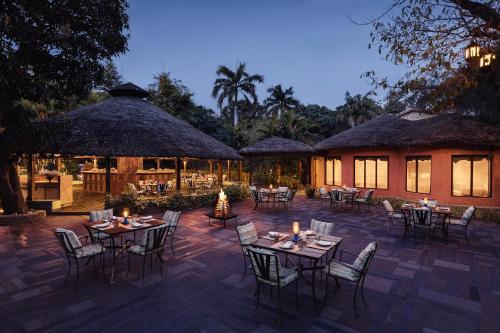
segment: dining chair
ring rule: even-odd
[[[329,235],[333,235],[333,232],[334,224],[332,221],[328,221],[312,218],[311,221],[310,228],[314,233],[318,234]]]
[[[289,206],[291,206],[293,199],[294,199],[296,190],[293,190],[289,189],[285,194],[283,197],[278,197],[278,202],[283,205],[284,209],[288,209]]]
[[[323,205],[326,201],[330,201],[331,199],[331,197],[327,190],[323,187],[320,187],[319,189],[320,197],[322,200]]]
[[[162,219],[163,222],[169,226],[167,237],[170,237],[171,249],[173,254],[175,255],[173,244],[175,233],[177,229],[178,225],[180,219],[181,211],[173,211],[167,210],[164,215]]]
[[[451,217],[447,223],[451,226],[455,226],[463,228],[465,241],[466,240],[468,239],[467,235],[467,231],[468,227],[474,216],[477,210],[475,206],[471,206],[466,209],[461,218],[455,218]]]
[[[254,210],[259,208],[260,207],[264,204],[268,205],[269,203],[269,198],[268,196],[264,196],[261,191],[251,191],[252,197],[255,204],[254,209]]]
[[[127,249],[128,255],[128,262],[127,277],[130,271],[131,255],[139,256],[143,258],[142,273],[142,277],[143,283],[145,276],[145,268],[146,260],[147,256],[150,256],[150,260],[151,270],[153,267],[153,255],[157,255],[159,262],[159,266],[161,274],[163,275],[163,270],[162,265],[164,261],[162,257],[164,246],[170,227],[167,223],[161,225],[147,229],[145,231],[143,235],[141,243],[132,245]]]
[[[95,223],[105,221],[112,221],[113,217],[113,208],[105,210],[89,211],[89,219],[91,223]],[[110,239],[109,235],[100,231],[85,225],[85,227],[89,235],[91,242],[93,243]]]
[[[340,288],[339,278],[340,279],[356,283],[354,292],[353,305],[356,317],[358,317],[358,314],[356,305],[357,293],[360,286],[361,288],[361,297],[365,306],[368,306],[364,294],[364,286],[365,280],[369,266],[378,248],[378,242],[371,242],[366,246],[364,250],[357,255],[351,252],[341,249],[339,261],[332,259],[325,268],[326,275],[327,273],[325,292],[325,303],[327,302],[329,277],[333,277],[336,284],[336,288]],[[342,259],[344,252],[356,258],[352,264],[343,261]]]
[[[128,183],[127,186],[128,191],[133,193],[137,195],[142,195],[146,192],[145,191],[141,190],[138,190],[134,183]]]
[[[372,196],[374,192],[374,190],[372,189],[368,189],[370,190],[367,190],[362,198],[354,198],[354,201],[359,209],[361,205],[364,205],[366,207],[368,207],[371,203]]]
[[[331,192],[331,197],[330,208],[331,208],[339,205],[341,209],[342,207],[343,199],[342,195],[342,191],[340,191],[337,189],[333,189]]]
[[[406,221],[405,217],[403,213],[404,212],[396,213],[394,209],[391,204],[388,200],[384,200],[382,203],[383,206],[389,220],[389,227],[388,232],[390,232],[393,226],[395,221],[400,222],[402,222],[405,229],[405,230],[402,235],[402,237],[405,233],[407,228],[406,224],[410,221]]]
[[[427,236],[428,234],[431,241],[431,235],[434,240],[435,229],[436,226],[432,219],[432,213],[431,209],[427,208],[412,208],[411,213],[412,211],[412,219],[414,230],[414,241],[416,242],[417,229],[421,229],[425,231]]]
[[[105,249],[103,245],[99,243],[95,243],[87,244],[88,236],[82,236],[78,237],[72,230],[61,228],[55,228],[53,231],[65,253],[68,261],[68,269],[64,284],[67,281],[71,272],[71,260],[73,259],[76,265],[77,275],[75,290],[78,285],[80,273],[79,260],[87,259],[85,266],[87,266],[92,260],[94,272],[97,274],[95,259],[98,256],[102,256],[102,269],[104,275],[105,255]],[[85,245],[82,245],[80,238],[85,238]]]
[[[260,292],[263,285],[268,285],[271,289],[275,287],[278,291],[279,313],[279,325],[282,321],[282,313],[281,290],[294,282],[295,282],[295,303],[298,304],[298,285],[299,271],[298,267],[289,268],[281,266],[278,255],[275,253],[267,250],[249,247],[247,249],[253,269],[257,285],[257,289],[255,293],[257,300],[254,315],[255,317],[259,304],[260,306]]]
[[[429,207],[433,208],[437,207],[438,203],[439,202],[435,199],[428,199],[426,204],[422,198],[421,200],[420,198],[419,203],[422,206],[427,205]]]
[[[245,278],[248,264],[246,258],[248,254],[247,248],[254,242],[258,240],[258,235],[254,223],[248,221],[248,223],[237,226],[236,229],[243,255],[244,261],[244,272],[242,277],[242,281]]]

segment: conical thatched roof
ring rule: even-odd
[[[484,123],[470,117],[448,113],[429,118],[413,121],[400,118],[394,115],[383,115],[335,135],[318,143],[314,146],[317,151],[333,149],[367,148],[372,147],[391,147],[398,148],[416,146],[428,147],[433,146],[462,147],[491,148],[500,148],[500,129]]]
[[[278,137],[272,137],[257,142],[254,144],[241,149],[239,152],[241,155],[254,156],[292,156],[311,155],[315,153],[315,150],[310,146],[306,144],[299,141]]]
[[[4,139],[11,152],[26,153],[58,153],[64,155],[125,156],[149,157],[187,157],[209,159],[242,159],[235,150],[148,102],[140,98],[148,95],[145,91],[134,85],[130,83],[115,88],[110,91],[111,98],[99,103],[82,107],[64,114],[34,123],[33,128],[36,134],[30,137],[18,138],[11,137]]]

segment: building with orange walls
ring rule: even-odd
[[[413,112],[396,115],[383,115],[350,129],[335,135],[315,145],[319,155],[313,158],[311,177],[313,186],[331,188],[344,186],[362,189],[374,188],[374,196],[394,197],[410,200],[417,200],[425,197],[438,200],[441,204],[458,205],[471,205],[489,207],[500,207],[500,130],[473,119],[453,114],[447,114],[430,117],[420,117]]]

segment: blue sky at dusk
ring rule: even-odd
[[[377,73],[396,79],[405,70],[383,60],[376,50],[368,50],[370,26],[357,26],[349,21],[349,16],[361,20],[377,15],[387,7],[388,1],[355,0],[351,1],[328,0],[188,0],[148,1],[131,0],[129,9],[130,29],[129,51],[115,60],[116,64],[125,81],[130,81],[144,87],[153,82],[153,76],[165,69],[174,78],[181,80],[194,94],[195,102],[217,110],[215,100],[210,96],[217,66],[222,64],[234,68],[237,61],[246,62],[250,74],[258,73],[264,75],[264,84],[258,86],[259,101],[264,100],[267,87],[280,83],[285,86],[293,86],[297,97],[305,104],[319,104],[334,108],[343,103],[344,95],[347,90],[353,93],[366,93],[371,87],[359,76],[367,70],[375,69]],[[381,99],[386,93],[382,92],[377,98]]]

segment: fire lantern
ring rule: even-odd
[[[480,55],[480,47],[477,43],[473,42],[465,49],[465,59],[469,61],[476,60],[474,59],[479,59]]]
[[[228,217],[231,216],[231,209],[229,201],[223,190],[221,189],[217,203],[214,209],[214,216],[218,218]]]

